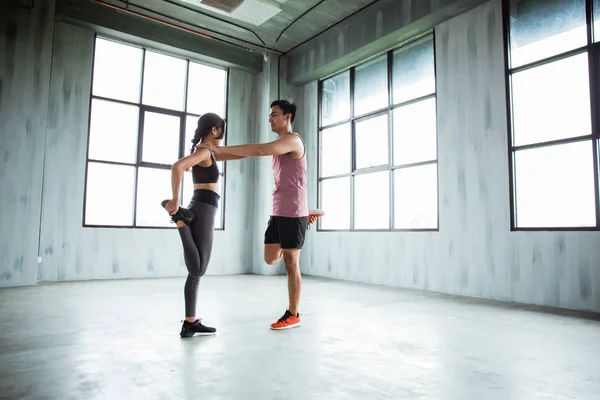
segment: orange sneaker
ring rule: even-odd
[[[308,224],[309,226],[319,218],[323,216],[326,213],[322,210],[318,209],[309,209],[308,222]]]
[[[299,313],[295,316],[292,315],[289,310],[286,310],[285,314],[277,321],[271,324],[271,330],[281,330],[293,328],[301,326],[300,315]]]

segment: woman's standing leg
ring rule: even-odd
[[[190,226],[178,224],[178,228],[182,241],[184,252],[184,257],[188,273],[184,289],[184,294],[186,315],[186,319],[183,324],[181,332],[181,337],[187,337],[192,336],[196,333],[201,335],[214,334],[216,329],[202,325],[199,319],[196,318],[196,311],[197,295],[200,278],[205,274],[211,257],[214,233],[214,222],[217,210],[217,207],[203,202],[193,201],[190,206],[190,210],[195,214],[195,220]]]

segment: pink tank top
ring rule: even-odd
[[[301,217],[308,216],[307,193],[307,175],[306,158],[305,154],[299,159],[292,158],[289,154],[278,155],[272,156],[272,164],[275,186],[273,193],[273,206],[272,215],[286,217]],[[301,139],[300,135],[296,135]]]

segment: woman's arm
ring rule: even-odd
[[[208,149],[199,149],[199,150],[187,156],[182,158],[173,164],[171,170],[172,199],[175,200],[176,204],[179,205],[179,197],[181,181],[183,176],[184,171],[188,170],[191,167],[207,159],[208,159],[210,153]]]

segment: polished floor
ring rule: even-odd
[[[301,310],[303,327],[286,331],[270,331],[269,324],[284,312],[287,301],[285,276],[244,276],[207,277],[202,281],[199,311],[205,323],[219,329],[216,336],[179,339],[183,279],[157,279],[45,284],[36,287],[0,289],[0,399],[424,399],[600,399],[600,318],[560,313],[449,296],[305,277]]]

